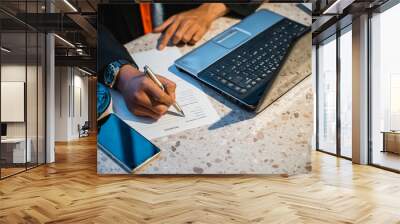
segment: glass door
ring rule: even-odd
[[[27,130],[26,107],[26,87],[27,68],[26,63],[27,59],[26,42],[26,32],[16,32],[4,33],[1,34],[1,44],[2,48],[1,57],[1,118],[2,129],[1,150],[1,176],[6,177],[26,170],[26,162],[30,162],[31,152],[26,150],[27,146]]]
[[[0,103],[1,138],[0,151],[0,179],[4,178],[37,166],[45,162],[45,91],[46,87],[45,82],[45,62],[46,58],[45,45],[46,43],[45,34],[23,22],[1,12],[0,17],[7,18],[8,23],[0,23],[0,45],[1,49],[0,66],[0,88],[1,92]],[[11,6],[17,9],[22,17],[24,12],[33,13],[40,13],[45,12],[44,1],[21,1],[19,2],[2,2],[0,6]]]

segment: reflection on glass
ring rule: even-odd
[[[7,132],[5,136],[2,137],[1,144],[1,172],[2,178],[25,170],[25,161],[29,160],[31,151],[26,151],[28,145],[26,139],[26,135],[25,104],[26,74],[26,33],[25,32],[13,33],[1,33],[1,45],[9,50],[10,52],[2,51],[1,64],[1,122],[6,125]]]
[[[340,109],[341,133],[341,145],[340,149],[341,151],[341,155],[350,158],[352,157],[352,36],[351,27],[348,27],[340,37],[340,76],[341,74],[340,83]]]
[[[372,31],[372,62],[371,99],[372,109],[371,113],[372,127],[372,163],[393,169],[400,170],[400,133],[396,132],[400,130],[400,107],[399,103],[400,95],[400,65],[398,55],[400,51],[400,43],[399,45],[400,33],[392,27],[398,27],[398,21],[400,21],[400,3],[384,12],[373,16],[371,21]],[[387,139],[384,136],[385,131]]]
[[[0,29],[0,33],[1,39],[0,43],[3,50],[1,50],[1,105],[2,139],[0,147],[0,179],[46,162],[45,161],[45,60],[46,56],[45,49],[45,34],[28,26],[21,22],[16,20],[1,12],[0,17],[9,23],[8,27],[12,27],[12,30],[4,29]],[[22,13],[41,13],[45,12],[45,0],[36,0],[34,1],[1,1],[0,6],[4,6],[8,8],[17,10],[20,14],[20,18],[25,18]],[[32,20],[40,18],[30,15],[32,17],[26,19],[34,23],[36,22]]]
[[[332,153],[336,153],[336,43],[335,36],[332,36],[327,42],[320,45],[318,49],[318,120],[318,148],[321,150]]]

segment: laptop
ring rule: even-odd
[[[250,15],[237,24],[232,26],[192,51],[185,55],[175,61],[175,65],[181,70],[191,75],[221,93],[241,106],[251,111],[260,112],[270,104],[263,102],[267,99],[268,93],[274,81],[296,41],[301,37],[310,31],[310,27],[306,26],[265,9],[261,9]],[[309,44],[311,50],[311,41]]]

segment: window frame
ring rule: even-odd
[[[2,180],[27,171],[34,168],[38,167],[47,163],[47,109],[47,71],[47,46],[48,42],[47,37],[47,33],[39,30],[20,20],[7,11],[0,7],[0,12],[4,13],[17,22],[22,24],[23,30],[15,31],[25,35],[25,66],[24,109],[25,135],[24,133],[25,145],[25,164],[24,169],[21,170],[8,175],[3,175],[1,164],[0,165],[0,180]],[[36,159],[35,163],[28,166],[27,158],[28,128],[27,99],[28,67],[28,33],[32,34],[36,36],[36,59],[34,63],[36,67],[35,71],[36,79],[36,122],[34,122],[36,126],[36,135],[32,138],[36,138],[37,143],[36,152]],[[41,39],[40,39],[43,49],[41,49],[43,62],[41,71],[43,88],[42,96],[44,96],[42,108],[44,111],[43,117],[40,118],[43,123],[43,146],[42,152],[45,152],[42,156],[43,162],[39,162],[39,146],[38,142],[39,134],[39,93],[39,83],[38,78],[39,72],[38,68],[39,64],[39,34],[43,34]],[[39,0],[30,2],[36,4],[36,13],[39,13]],[[9,32],[0,30],[0,47],[2,44],[2,34]],[[2,56],[0,53],[0,83],[1,81]],[[22,1],[25,5],[25,12],[27,12],[27,5],[28,1]],[[1,143],[0,145],[0,159],[1,157]],[[48,7],[46,7],[45,12],[48,12]],[[0,109],[1,111],[1,104]]]
[[[316,121],[316,136],[315,141],[316,151],[322,152],[328,154],[349,160],[352,160],[352,158],[342,155],[341,151],[341,130],[340,105],[341,101],[340,96],[341,72],[341,67],[340,62],[341,58],[340,51],[340,40],[341,36],[348,32],[352,31],[351,27],[353,23],[350,23],[339,29],[334,33],[323,39],[318,41],[316,45],[316,55],[315,59],[316,63],[316,77],[315,81],[316,91],[316,111],[315,115]],[[336,41],[336,59],[335,63],[336,63],[336,153],[329,152],[319,147],[319,121],[320,123],[319,114],[319,87],[319,67],[320,69],[319,60],[319,50],[320,44],[327,41]],[[335,38],[331,37],[335,36]],[[332,38],[332,40],[328,39]]]

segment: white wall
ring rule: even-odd
[[[56,79],[55,86],[56,84],[55,99],[55,141],[69,141],[78,138],[78,124],[83,125],[88,119],[88,78],[81,72],[78,69],[70,67],[56,67]]]
[[[8,65],[2,65],[1,68],[1,81],[18,81],[25,82],[25,63],[24,65],[14,64],[10,64]],[[25,123],[23,122],[10,122],[12,123],[7,123],[7,137],[25,137]],[[1,108],[1,110],[7,110],[7,108]]]
[[[68,93],[69,84],[68,67],[56,67],[55,70],[55,114],[54,112],[55,118],[55,141],[64,141],[68,140],[68,115],[69,117],[68,110],[69,106],[68,102],[69,98]]]
[[[1,81],[6,81],[4,82],[11,81],[26,82],[25,78],[26,74],[26,70],[27,68],[29,83],[29,87],[35,86],[35,88],[27,88],[27,106],[31,107],[27,112],[27,119],[29,123],[28,125],[28,129],[31,127],[36,131],[36,123],[37,117],[36,113],[31,113],[32,111],[36,111],[37,101],[36,96],[36,80],[30,78],[29,74],[36,74],[36,67],[32,66],[28,66],[17,64],[5,64],[1,66]],[[7,133],[8,137],[25,137],[25,122],[7,122]],[[6,110],[9,108],[1,108],[1,110]],[[30,130],[28,130],[28,137],[29,137]],[[32,121],[35,124],[31,124]]]

